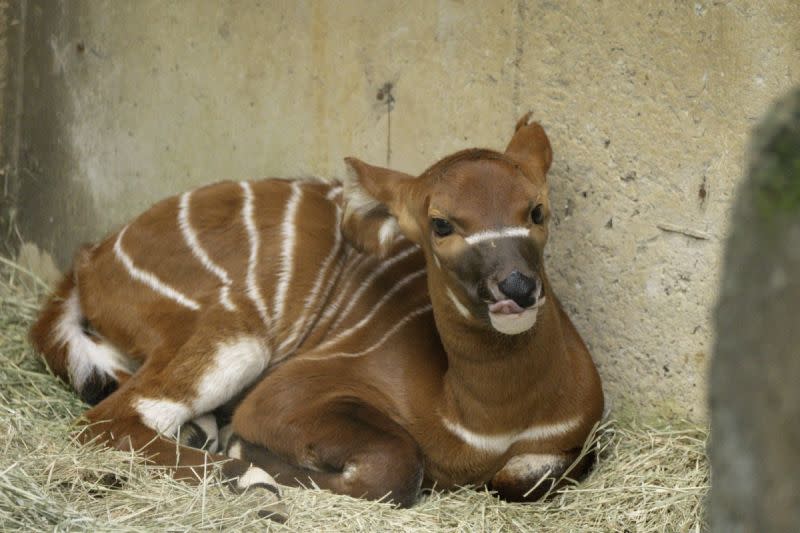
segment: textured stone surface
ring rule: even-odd
[[[717,338],[711,372],[711,416],[713,436],[710,449],[713,475],[711,515],[714,532],[779,532],[796,530],[800,519],[800,465],[797,460],[800,441],[800,283],[796,274],[800,271],[800,88],[772,110],[754,135],[752,165],[737,199],[731,233],[726,249],[719,304],[716,313]]]
[[[28,0],[33,4],[28,59],[26,172],[19,180],[21,224],[25,237],[52,251],[63,268],[79,242],[95,239],[165,195],[216,179],[313,174],[335,177],[343,172],[342,156],[352,155],[414,173],[448,152],[472,145],[503,148],[519,115],[531,108],[550,134],[556,156],[551,178],[556,211],[548,263],[552,280],[593,351],[618,417],[704,419],[706,360],[712,335],[709,310],[716,296],[720,249],[748,130],[770,100],[800,79],[800,3],[793,0],[766,2],[522,2],[177,2],[93,0],[54,4],[46,0]]]

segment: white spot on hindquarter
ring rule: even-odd
[[[139,413],[142,423],[154,430],[166,436],[172,437],[176,434],[179,427],[191,419],[192,413],[191,409],[186,405],[182,403],[164,399],[138,398],[134,403],[135,410]]]
[[[239,182],[244,194],[244,199],[242,213],[243,221],[248,235],[249,249],[248,264],[246,278],[247,294],[255,306],[264,324],[268,327],[270,326],[269,314],[260,289],[257,282],[257,268],[260,243],[260,239],[253,216],[253,193],[249,182]]]
[[[77,288],[73,288],[68,298],[63,302],[62,313],[52,332],[55,342],[67,345],[68,359],[68,371],[73,387],[80,392],[86,381],[94,370],[115,380],[117,371],[132,373],[137,369],[137,363],[105,341],[95,342],[84,334],[81,323],[83,317],[80,307]]]
[[[243,475],[239,477],[237,484],[239,489],[243,490],[254,485],[261,484],[269,485],[277,488],[277,484],[273,477],[271,476],[265,471],[259,467],[251,466]]]
[[[464,238],[467,244],[471,245],[488,240],[515,237],[529,237],[529,229],[526,227],[507,227],[499,230],[492,230],[475,233]]]
[[[209,412],[226,402],[258,378],[266,367],[270,359],[269,349],[258,339],[254,337],[241,337],[236,339],[220,343],[217,347],[213,362],[205,372],[196,387],[196,396],[192,404],[194,412],[204,413]]]
[[[512,445],[520,441],[539,440],[562,436],[578,428],[582,420],[579,416],[562,422],[532,426],[522,431],[491,435],[474,432],[459,424],[443,418],[442,422],[447,429],[468,445],[476,449],[497,454],[505,453]]]
[[[114,246],[114,251],[117,258],[125,267],[132,278],[148,286],[154,291],[186,308],[199,311],[200,307],[199,303],[161,281],[158,277],[151,273],[140,269],[134,265],[133,261],[122,248],[122,240],[129,226],[125,226],[118,234]]]
[[[181,195],[180,199],[178,217],[178,224],[184,238],[192,253],[208,271],[218,278],[222,285],[220,289],[220,302],[227,309],[231,311],[236,309],[234,305],[230,299],[229,292],[232,281],[227,272],[214,262],[208,255],[200,243],[190,220],[190,200],[191,192],[186,192]]]
[[[412,246],[394,256],[380,263],[378,267],[371,272],[362,283],[360,287],[353,293],[348,304],[339,316],[332,326],[332,329],[341,323],[348,315],[364,293],[369,289],[377,278],[396,264],[412,254],[419,251],[418,247]],[[349,288],[345,292],[349,292]]]
[[[460,314],[465,318],[471,318],[471,314],[467,308],[460,302],[456,296],[449,287],[446,287],[446,292],[448,296],[452,301],[454,305]]]
[[[302,190],[299,182],[295,181],[291,185],[292,192],[288,201],[281,227],[282,246],[281,255],[281,262],[273,307],[275,318],[278,322],[282,322],[286,304],[286,296],[293,272],[293,267],[295,247],[295,229],[296,225],[295,218],[302,194]]]

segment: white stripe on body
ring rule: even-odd
[[[220,291],[220,302],[227,310],[232,311],[236,309],[235,305],[231,302],[229,293],[232,282],[227,272],[214,262],[208,255],[198,240],[197,235],[190,221],[190,198],[191,192],[186,192],[181,195],[180,199],[178,217],[178,224],[185,240],[195,258],[210,272],[217,277],[222,284]]]
[[[334,328],[340,324],[346,318],[363,294],[377,278],[397,263],[401,261],[416,251],[421,251],[417,246],[413,245],[389,259],[380,263],[377,268],[372,271],[352,296],[348,304],[331,327]]]
[[[53,330],[52,334],[58,343],[67,344],[68,360],[67,366],[71,383],[79,392],[94,370],[116,380],[116,372],[120,371],[133,374],[137,367],[137,363],[108,343],[103,341],[96,343],[84,334],[81,323],[83,316],[80,306],[77,288],[73,288],[69,296],[63,303],[63,312]]]
[[[383,305],[387,302],[398,292],[416,279],[426,274],[426,270],[423,268],[406,276],[394,285],[375,305],[368,314],[352,327],[340,333],[333,338],[321,344],[318,349],[324,349],[335,344],[344,338],[363,328],[378,312]]]
[[[195,311],[200,309],[200,304],[194,300],[185,295],[163,282],[154,274],[140,269],[134,265],[133,261],[122,248],[122,240],[129,226],[125,226],[119,233],[114,245],[114,251],[117,258],[125,267],[132,278],[146,285],[156,292],[162,295],[184,307]]]
[[[461,440],[476,449],[497,454],[505,453],[512,445],[520,441],[541,440],[560,436],[576,429],[581,423],[581,416],[562,422],[533,426],[521,431],[490,435],[477,433],[467,429],[459,424],[442,417],[443,425]]]
[[[369,347],[358,352],[340,352],[318,356],[303,357],[304,359],[313,360],[324,360],[339,357],[361,357],[374,351],[386,342],[390,337],[416,317],[432,311],[432,305],[428,304],[411,312],[389,329],[379,340]]]
[[[250,252],[248,258],[248,264],[246,278],[246,293],[255,306],[263,322],[268,329],[271,327],[268,311],[259,286],[257,282],[256,273],[260,243],[260,238],[253,217],[253,193],[249,182],[244,181],[239,183],[244,193],[244,199],[242,211],[243,220],[248,236]]]
[[[469,310],[459,301],[457,297],[450,288],[446,286],[446,292],[448,296],[452,301],[459,313],[465,318],[471,318],[471,314]]]
[[[281,255],[281,266],[278,275],[278,280],[274,298],[273,311],[275,320],[279,325],[283,321],[286,303],[286,295],[292,278],[295,242],[295,221],[297,210],[302,194],[302,189],[299,182],[295,181],[291,185],[292,192],[288,201],[281,227],[282,246]]]
[[[324,323],[332,317],[340,308],[344,299],[350,295],[350,287],[360,276],[360,269],[373,258],[365,254],[360,254],[349,267],[349,277],[343,280],[342,286],[334,302],[328,304],[322,314],[320,323]],[[345,260],[345,266],[347,266]]]
[[[525,227],[507,227],[499,230],[490,230],[474,233],[464,238],[467,244],[471,245],[488,240],[513,237],[529,237],[529,229]]]
[[[278,357],[279,359],[288,354],[284,351],[288,346],[292,345],[291,353],[296,347],[294,344],[297,339],[301,329],[305,330],[309,317],[310,312],[314,309],[313,305],[318,300],[320,291],[324,280],[327,276],[330,268],[341,248],[342,236],[338,222],[340,218],[341,210],[337,205],[335,214],[334,233],[334,243],[332,248],[328,255],[323,262],[312,289],[308,293],[304,302],[303,311],[302,315],[295,321],[291,332],[281,344],[278,350]],[[330,276],[326,293],[330,291],[330,287],[337,276]]]

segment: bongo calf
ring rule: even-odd
[[[347,159],[352,175],[343,185],[312,180],[270,180],[212,185],[160,202],[101,243],[79,253],[74,266],[43,311],[30,336],[52,370],[71,384],[92,407],[87,434],[121,447],[143,450],[153,463],[171,467],[178,477],[193,479],[207,459],[202,452],[170,442],[182,425],[191,434],[181,442],[224,446],[231,459],[222,469],[241,488],[256,484],[278,494],[272,475],[288,486],[312,482],[335,492],[411,505],[423,485],[487,484],[507,500],[536,500],[573,463],[603,409],[602,389],[591,355],[553,293],[542,262],[550,215],[546,175],[553,155],[542,127],[522,117],[505,152],[469,149],[442,159],[417,177]],[[235,404],[232,425],[218,432],[211,413],[221,405]]]

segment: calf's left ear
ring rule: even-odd
[[[345,238],[354,246],[360,250],[382,256],[390,250],[393,243],[403,234],[417,243],[415,227],[406,203],[412,195],[412,187],[413,177],[404,173],[370,165],[349,156],[345,161],[350,169],[344,185],[345,208],[342,220],[342,231]]]
[[[536,122],[529,122],[532,113],[528,112],[517,122],[514,134],[504,153],[534,172],[538,178],[544,179],[552,163],[552,149],[548,138],[542,126]]]

